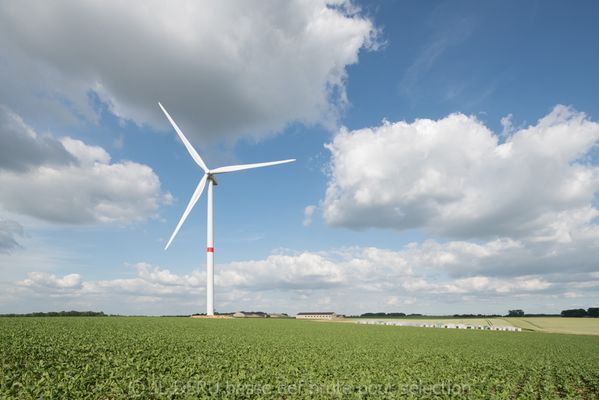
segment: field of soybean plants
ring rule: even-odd
[[[0,399],[131,399],[210,399],[381,398],[496,398],[501,399],[534,398],[551,399],[566,398],[599,399],[599,336],[432,329],[284,320],[208,320],[184,318],[135,317],[65,317],[61,318],[0,318]]]

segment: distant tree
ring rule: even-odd
[[[588,316],[586,310],[582,309],[571,309],[567,310],[563,310],[560,315],[563,317],[584,317]]]
[[[526,313],[525,316],[528,317],[559,317],[560,315],[561,314],[557,314],[539,313],[531,313],[533,314]]]
[[[382,312],[368,312],[361,315],[363,317],[385,317],[386,315],[386,313]]]
[[[392,313],[387,313],[387,316],[390,317],[405,317],[406,315],[405,313],[401,312],[390,312]]]
[[[85,316],[100,317],[107,316],[102,311],[98,312],[90,311],[62,311],[58,312],[52,311],[54,312],[37,312],[22,314],[4,314],[0,315],[1,316],[10,316],[33,317],[74,317]]]
[[[520,309],[515,309],[517,310],[509,310],[508,312],[508,316],[511,317],[522,317],[525,315],[524,311]]]
[[[364,313],[360,315],[360,317],[375,318],[383,318],[388,317],[386,318],[393,317],[391,318],[405,317],[406,315],[405,313],[399,312],[389,312],[391,313],[379,312],[374,313],[372,312],[367,312],[369,313]]]
[[[492,314],[453,314],[453,318],[499,318],[503,316],[504,315]]]
[[[595,317],[595,318],[599,317],[599,307],[595,307],[593,308],[588,308],[587,313],[588,316],[591,317]]]

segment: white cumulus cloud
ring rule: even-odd
[[[599,190],[599,167],[591,162],[588,156],[599,140],[599,123],[589,119],[585,114],[564,106],[557,106],[534,125],[515,131],[503,142],[480,121],[474,117],[461,114],[452,114],[439,120],[420,119],[413,122],[385,122],[381,126],[351,131],[341,130],[327,147],[332,154],[330,179],[322,205],[325,220],[331,225],[358,229],[373,227],[401,230],[421,228],[432,234],[469,238],[496,237],[528,238],[532,240],[571,242],[574,237],[597,233],[592,221],[599,213],[593,205],[594,196]]]
[[[21,284],[20,285],[37,289],[42,288],[71,289],[78,288],[81,282],[81,278],[79,274],[69,274],[62,277],[57,277],[56,275],[44,272],[28,272],[28,278],[18,283]]]
[[[332,124],[346,102],[345,86],[347,66],[358,62],[359,50],[376,48],[377,29],[349,0],[273,1],[251,0],[206,2],[189,0],[168,1],[81,1],[63,0],[46,3],[26,1],[0,3],[0,93],[18,113],[26,116],[44,110],[68,120],[99,118],[89,100],[90,92],[100,97],[118,117],[140,124],[167,126],[155,102],[162,101],[189,135],[206,139],[221,137],[233,139],[245,134],[255,137],[276,132],[292,122]]]
[[[14,146],[13,151],[14,159],[21,159],[21,163],[7,163],[3,168],[0,161],[0,208],[15,214],[23,214],[47,221],[60,223],[129,222],[155,216],[160,205],[170,201],[170,194],[161,191],[159,178],[149,166],[130,161],[112,162],[109,154],[101,147],[89,145],[79,140],[67,137],[58,140],[50,136],[40,136],[18,116],[4,106],[0,110],[0,144],[6,140],[26,143],[28,146]]]

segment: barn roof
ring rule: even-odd
[[[333,315],[336,313],[332,312],[301,312],[296,315]]]

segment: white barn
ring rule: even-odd
[[[296,315],[296,319],[301,319],[322,320],[331,320],[337,317],[336,313],[332,312],[301,312]]]

